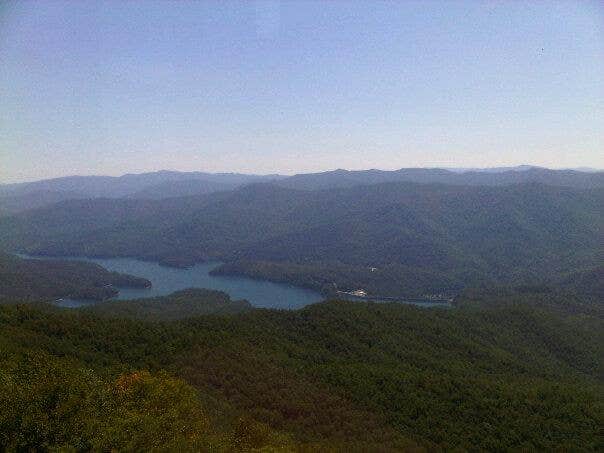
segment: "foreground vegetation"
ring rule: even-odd
[[[267,449],[350,450],[461,449],[499,451],[509,449],[539,450],[598,451],[603,447],[598,433],[603,421],[602,395],[603,314],[600,300],[540,291],[538,287],[511,290],[465,292],[454,309],[423,309],[404,305],[330,301],[295,311],[249,309],[237,314],[210,314],[171,321],[161,321],[162,297],[154,300],[153,322],[143,310],[130,311],[124,319],[118,303],[112,314],[111,303],[96,310],[63,310],[44,305],[6,305],[0,307],[0,355],[2,412],[0,416],[0,442],[10,450],[31,448],[122,449]],[[190,311],[186,293],[165,299],[167,318],[179,318],[177,300],[182,301],[183,314]]]
[[[169,321],[211,314],[219,315],[240,313],[253,310],[252,304],[245,300],[231,300],[229,295],[221,291],[194,288],[174,292],[168,296],[131,300],[121,300],[109,301],[99,304],[94,304],[81,309],[86,312],[121,318],[126,318],[153,321]]]

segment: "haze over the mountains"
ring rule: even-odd
[[[215,192],[232,190],[247,184],[269,182],[285,187],[304,190],[312,190],[399,181],[467,185],[501,185],[531,182],[538,182],[551,185],[581,188],[598,187],[604,184],[604,172],[596,170],[556,170],[526,165],[514,167],[475,169],[406,168],[393,171],[371,169],[359,171],[338,170],[289,176],[276,174],[268,175],[256,175],[250,174],[164,171],[118,176],[69,176],[32,182],[0,185],[0,216],[71,199],[105,198],[158,199],[198,195]]]
[[[602,1],[523,2],[443,1],[328,2],[288,1],[178,2],[128,2],[108,0],[92,5],[42,1],[34,8],[27,2],[2,2],[2,37],[0,44],[0,104],[2,108],[0,182],[14,182],[70,174],[117,174],[165,169],[219,171],[235,169],[249,173],[312,172],[335,168],[480,167],[527,163],[554,168],[604,167],[602,132],[603,116]]]
[[[604,1],[359,0],[103,1],[0,1],[0,452],[406,452],[604,452],[604,127]]]
[[[12,200],[15,212],[0,216],[0,260],[0,343],[7,353],[0,354],[0,410],[11,445],[37,445],[50,413],[52,445],[101,446],[97,449],[149,450],[156,433],[191,424],[207,413],[209,421],[169,446],[170,451],[192,444],[190,451],[250,451],[254,449],[355,451],[449,450],[459,445],[462,450],[598,451],[600,410],[593,403],[603,391],[599,367],[603,328],[604,268],[602,264],[602,228],[604,224],[604,173],[524,167],[476,171],[433,169],[336,171],[288,176],[162,172],[118,177],[69,177],[1,187],[3,201]],[[158,261],[170,275],[187,274],[196,263],[220,263],[209,272],[216,279],[248,277],[314,289],[333,301],[313,303],[302,309],[267,309],[213,290],[184,289],[165,296],[112,302],[103,300],[124,287],[148,287],[156,277],[114,270],[79,261],[83,257],[123,258],[119,262]],[[81,308],[55,308],[58,298],[86,298]],[[359,293],[382,302],[340,300]],[[418,309],[397,301],[426,301],[431,308]],[[17,257],[14,252],[52,257],[47,260]],[[149,370],[117,375],[115,370]]]

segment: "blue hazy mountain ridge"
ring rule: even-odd
[[[489,167],[485,168],[473,167],[469,167],[465,168],[461,167],[457,167],[447,168],[448,170],[453,171],[458,173],[469,172],[481,172],[498,173],[506,171],[524,171],[535,168],[545,168],[543,167],[534,166],[525,164],[523,165],[514,166],[498,167]]]
[[[0,215],[7,215],[69,199],[110,198],[158,199],[197,195],[221,191],[233,190],[244,185],[261,182],[273,182],[288,188],[310,190],[401,181],[424,183],[437,183],[463,185],[504,185],[533,182],[556,186],[581,188],[604,187],[604,171],[556,170],[524,165],[516,167],[502,167],[478,169],[405,168],[393,171],[375,170],[363,170],[357,171],[339,170],[290,176],[276,175],[250,175],[246,174],[162,171],[138,174],[129,174],[118,177],[102,176],[70,176],[25,183],[0,185]]]
[[[212,181],[205,179],[183,179],[185,180],[168,181],[151,185],[131,194],[127,195],[126,198],[141,199],[158,199],[198,195],[215,192],[232,190],[242,185],[240,182],[226,182]]]
[[[350,171],[340,169],[329,172],[300,174],[280,180],[277,184],[287,187],[301,189],[315,189],[339,187],[349,187],[361,184],[371,184],[401,181],[423,183],[436,183],[462,185],[505,185],[536,182],[554,186],[582,188],[604,187],[604,172],[584,172],[573,170],[553,170],[545,168],[526,166],[510,168],[499,168],[475,170],[456,170],[436,168],[406,168],[393,171],[372,170]]]
[[[0,216],[7,215],[56,203],[68,199],[74,199],[87,198],[79,192],[71,191],[38,190],[24,193],[12,193],[5,195],[0,195]]]
[[[261,175],[230,173],[181,172],[173,171],[158,171],[158,172],[135,174],[127,174],[119,177],[107,176],[68,176],[31,182],[0,185],[0,196],[16,196],[49,191],[64,194],[64,199],[68,199],[76,195],[80,198],[96,198],[100,197],[117,198],[132,196],[139,192],[149,190],[158,185],[157,197],[163,189],[168,189],[167,196],[170,196],[170,184],[198,182],[204,191],[210,190],[222,190],[254,182],[272,181],[280,178],[280,175]]]
[[[298,190],[267,183],[252,184],[231,191],[159,200],[110,199],[72,200],[33,210],[0,220],[0,246],[6,249],[55,256],[134,257],[182,267],[212,259],[226,263],[217,272],[250,276],[295,284],[327,292],[334,288],[345,290],[363,288],[378,295],[409,295],[455,291],[470,285],[560,280],[576,272],[593,270],[600,264],[604,198],[604,188],[584,189],[549,186],[537,183],[485,186],[391,182],[318,190]]]
[[[499,173],[506,171],[524,171],[534,169],[548,169],[545,167],[541,167],[532,165],[524,165],[501,167],[490,167],[484,168],[474,167],[462,168],[463,167],[456,168],[454,167],[446,169],[456,172],[476,172]],[[597,168],[589,167],[574,167],[572,168],[564,168],[559,170],[567,171],[571,171],[593,173],[603,171]]]
[[[279,180],[280,175],[248,175],[232,173],[212,173],[160,171],[160,172],[140,174],[130,174],[119,177],[99,176],[71,176],[25,183],[0,185],[0,217],[66,200],[77,199],[110,198],[158,199],[232,190],[243,185],[256,182]]]

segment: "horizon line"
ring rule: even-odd
[[[116,175],[106,174],[68,174],[43,178],[31,179],[26,179],[14,181],[4,181],[0,180],[0,185],[8,185],[25,184],[67,178],[84,178],[88,177],[93,178],[120,178],[128,176],[134,176],[161,173],[199,174],[218,175],[235,175],[268,177],[272,176],[277,177],[289,177],[299,175],[305,175],[327,173],[339,171],[352,172],[372,171],[389,172],[393,172],[403,170],[419,169],[428,170],[443,170],[455,172],[467,172],[493,170],[500,169],[503,171],[513,171],[522,168],[527,170],[532,169],[542,169],[554,171],[572,171],[586,173],[597,173],[604,172],[604,169],[595,167],[584,166],[572,167],[548,167],[539,165],[525,164],[517,165],[505,165],[486,167],[425,166],[403,167],[392,169],[369,168],[352,170],[339,167],[325,170],[293,173],[280,172],[274,173],[259,173],[239,171],[217,171],[164,169],[136,172],[128,172]]]

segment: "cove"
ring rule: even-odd
[[[158,263],[127,258],[117,258],[103,259],[79,257],[58,257],[54,258],[20,255],[28,258],[74,260],[91,262],[99,264],[108,270],[146,278],[152,282],[152,288],[119,288],[119,295],[109,300],[124,300],[162,296],[167,295],[175,291],[190,288],[207,288],[226,292],[234,300],[247,299],[254,307],[281,309],[296,309],[325,299],[319,292],[290,285],[243,277],[217,276],[210,275],[209,272],[222,263],[212,262],[197,264],[189,268],[178,268],[163,266]],[[103,303],[86,300],[64,299],[57,301],[56,305],[73,308],[94,303]]]
[[[228,293],[232,300],[246,299],[255,307],[279,309],[297,309],[326,299],[319,292],[286,284],[235,276],[210,275],[210,271],[219,266],[221,262],[210,262],[197,264],[189,268],[180,268],[164,266],[154,262],[128,258],[47,257],[16,254],[28,259],[73,260],[97,263],[108,270],[146,278],[152,282],[152,288],[119,288],[119,294],[109,300],[127,300],[168,295],[176,291],[189,288],[204,288],[218,290]],[[342,292],[337,299],[364,302],[393,302],[409,304],[425,308],[452,308],[450,303],[435,303],[429,300],[410,300],[390,298],[386,300],[356,297]],[[102,302],[97,301],[69,299],[59,299],[55,304],[62,307],[73,308]]]

